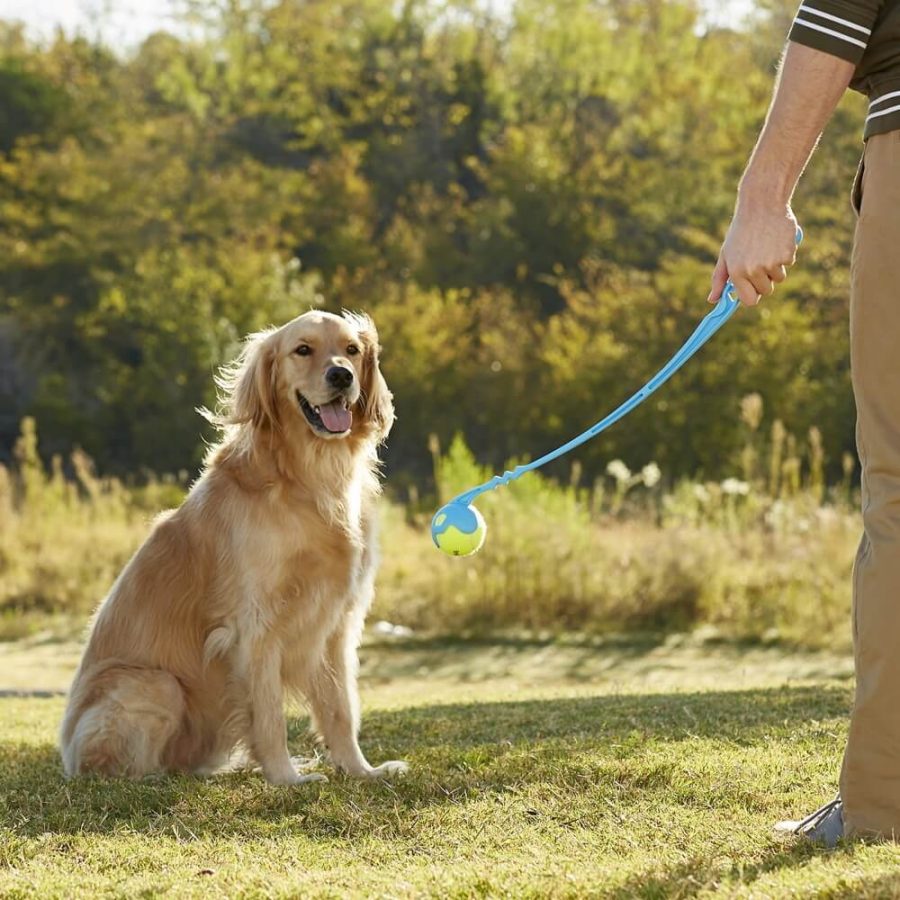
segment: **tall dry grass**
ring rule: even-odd
[[[860,527],[851,486],[853,462],[846,460],[844,482],[826,488],[821,440],[814,430],[801,445],[778,421],[763,435],[761,400],[746,397],[742,411],[749,435],[734,477],[721,482],[684,481],[670,486],[652,461],[634,473],[621,461],[610,462],[606,477],[584,487],[577,462],[565,486],[535,474],[478,500],[489,525],[488,541],[480,555],[467,560],[444,558],[431,544],[428,527],[431,504],[394,498],[383,504],[383,560],[374,615],[420,631],[450,633],[667,630],[712,626],[728,637],[787,641],[808,647],[847,645],[851,565]],[[98,477],[83,453],[41,465],[34,422],[25,420],[12,469],[0,468],[0,636],[14,637],[52,622],[70,628],[82,624],[145,534],[154,512],[181,501],[185,479],[147,479],[140,488]],[[436,483],[442,500],[489,477],[458,438],[444,455],[433,445]]]
[[[97,477],[90,459],[77,449],[66,461],[55,456],[47,469],[39,456],[35,421],[25,418],[14,452],[14,465],[10,468],[0,466],[0,638],[19,637],[47,624],[51,620],[67,629],[84,621],[102,597],[146,533],[153,516],[161,509],[180,503],[185,488],[173,478],[149,479],[141,488],[128,488],[116,479]]]

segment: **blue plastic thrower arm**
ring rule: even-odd
[[[662,369],[635,394],[603,419],[567,443],[532,462],[521,465],[457,496],[450,502],[468,504],[480,495],[508,483],[557,459],[597,436],[627,415],[664,384],[716,334],[734,314],[741,304],[735,293],[733,283],[729,281],[714,309],[704,318],[690,337]],[[798,246],[803,238],[803,230],[798,228],[796,238]]]

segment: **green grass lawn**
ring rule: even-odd
[[[208,779],[169,777],[139,782],[63,779],[54,743],[63,699],[4,696],[0,704],[0,896],[74,897],[83,896],[451,896],[693,897],[900,896],[900,855],[894,846],[848,846],[831,853],[778,841],[770,833],[771,822],[824,802],[834,788],[851,690],[848,660],[821,654],[789,655],[780,649],[648,640],[588,644],[514,640],[498,643],[413,642],[364,648],[362,745],[373,762],[405,757],[413,768],[400,783],[359,783],[332,774],[328,784],[274,789],[251,773]],[[25,659],[43,660],[33,674],[36,687],[53,689],[68,677],[72,648],[39,642],[0,649],[0,687],[21,687]],[[299,756],[311,752],[304,719],[291,717],[290,744]]]

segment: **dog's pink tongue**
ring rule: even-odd
[[[337,433],[341,433],[350,429],[352,422],[352,414],[349,410],[345,409],[340,401],[334,401],[326,405],[320,406],[319,413],[325,426],[330,432]]]

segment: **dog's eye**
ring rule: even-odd
[[[348,356],[352,356],[360,354],[360,348],[357,346],[352,344],[348,346],[347,351]]]
[[[312,352],[312,348],[305,344],[303,344],[298,347],[294,351],[296,355],[303,356],[309,356]]]

